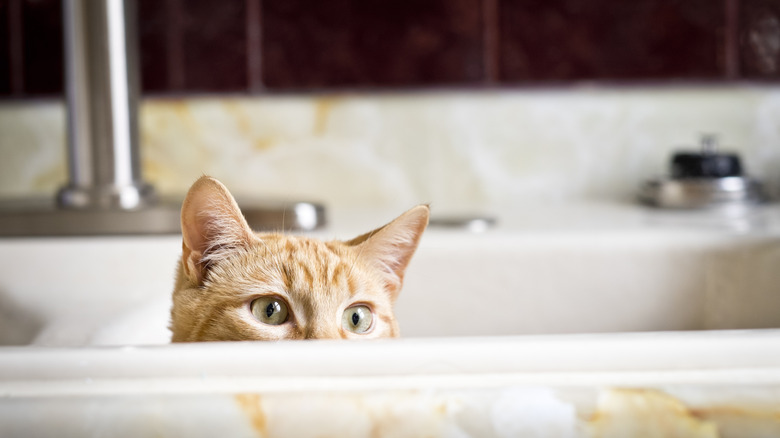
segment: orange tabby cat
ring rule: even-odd
[[[385,226],[346,242],[336,241],[324,242],[311,238],[270,233],[255,233],[250,229],[230,193],[218,180],[203,176],[192,186],[182,206],[183,252],[173,295],[171,330],[173,342],[243,340],[317,339],[359,339],[397,337],[400,333],[391,307],[401,289],[404,272],[428,223],[429,209],[423,205],[413,208]]]

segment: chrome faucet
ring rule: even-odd
[[[138,101],[139,87],[137,39],[135,2],[131,0],[64,0],[63,15],[65,35],[65,79],[68,116],[68,181],[56,196],[56,201],[39,204],[28,202],[0,202],[0,236],[138,234],[180,233],[179,217],[180,201],[161,202],[151,185],[144,182],[141,174],[138,141]],[[324,224],[324,206],[307,202],[263,202],[262,205],[242,205],[242,210],[249,224],[255,229],[285,229],[312,230]]]
[[[63,208],[90,209],[134,209],[152,206],[156,199],[153,188],[142,181],[139,160],[138,133],[138,68],[136,18],[133,3],[120,0],[65,0],[64,5],[65,55],[65,77],[68,117],[68,167],[69,181],[60,191],[57,197],[58,205]]]

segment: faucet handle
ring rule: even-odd
[[[696,152],[686,151],[679,151],[673,154],[671,165],[671,173],[673,178],[685,179],[686,178],[718,178],[739,176],[743,175],[742,165],[739,156],[733,153],[723,153],[719,152],[718,137],[714,134],[705,134],[701,136],[701,150]]]
[[[701,134],[700,141],[702,155],[713,155],[717,154],[719,145],[719,140],[717,134],[709,133]]]

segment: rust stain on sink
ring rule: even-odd
[[[262,406],[262,400],[259,394],[238,394],[234,396],[236,401],[247,416],[249,418],[253,428],[258,434],[260,436],[265,436],[267,432],[267,418]]]

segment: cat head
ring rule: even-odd
[[[348,241],[321,241],[313,238],[272,233],[255,233],[250,229],[231,194],[218,180],[203,176],[191,187],[182,206],[183,250],[174,292],[170,326],[174,342],[241,340],[324,339],[367,339],[399,336],[399,332],[392,306],[401,289],[406,268],[428,223],[429,207],[422,205],[413,208],[386,225]]]

